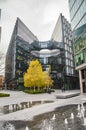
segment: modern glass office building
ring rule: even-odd
[[[64,84],[66,88],[71,89],[75,89],[79,87],[78,82],[78,77],[75,72],[74,68],[74,64],[73,49],[72,38],[72,34],[71,25],[67,20],[61,13],[57,21],[56,25],[52,34],[51,39],[57,41],[62,42],[64,47],[64,57],[65,61],[64,72],[63,71],[64,75]]]
[[[64,56],[64,47],[62,42],[56,42],[51,40],[42,42],[38,40],[24,24],[19,18],[18,18],[15,25],[13,33],[11,39],[6,56],[5,71],[5,81],[7,84],[8,89],[24,89],[20,87],[23,87],[23,76],[26,71],[30,61],[34,59],[38,59],[42,65],[43,70],[45,71],[49,71],[49,72],[51,76],[54,81],[54,88],[61,88],[63,85],[63,71],[65,63]]]
[[[64,85],[65,89],[76,89],[77,85],[77,78],[74,74],[73,55],[72,49],[71,32],[71,27],[67,20],[61,15],[61,17],[60,15],[61,20],[59,20],[59,24],[61,24],[61,28],[59,31],[59,25],[55,27],[56,31],[56,35],[53,33],[51,40],[47,41],[42,41],[44,42],[38,41],[38,40],[36,36],[26,27],[22,21],[18,18],[17,19],[14,29],[11,39],[8,49],[6,57],[5,72],[5,81],[10,89],[24,89],[20,87],[23,87],[23,76],[26,71],[30,61],[34,59],[38,59],[42,65],[42,67],[44,71],[48,71],[52,79],[53,81],[54,79],[54,88],[59,89],[61,89]],[[63,39],[61,40],[59,40],[61,38]],[[58,40],[58,35],[59,37],[59,39]],[[56,38],[54,37],[55,35],[56,37]]]
[[[21,87],[21,85],[23,82],[23,77],[24,73],[27,69],[28,67],[28,63],[30,59],[29,51],[29,47],[32,41],[37,40],[36,36],[34,35],[33,34],[25,25],[18,17],[16,22],[10,42],[7,52],[6,56],[5,67],[5,83],[6,83],[8,88],[11,89],[21,89],[16,87]]]
[[[72,36],[73,42],[74,53],[75,65],[75,69],[78,70],[79,74],[79,78],[80,84],[81,93],[86,92],[86,0],[69,0],[69,5],[70,15],[72,27],[73,32]]]

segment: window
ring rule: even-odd
[[[79,40],[75,42],[74,47],[75,53],[76,53],[82,49],[84,49],[86,46],[86,39],[82,38],[84,39],[79,39]]]
[[[68,65],[66,68],[66,73],[68,74],[69,73],[68,70]]]
[[[72,68],[72,74],[74,74],[74,70]]]
[[[64,37],[64,41],[66,44],[66,37]]]
[[[67,44],[65,44],[65,50],[67,50]]]
[[[75,56],[75,60],[76,66],[77,66],[83,63],[86,63],[86,49],[81,51],[76,55]]]
[[[67,58],[68,56],[68,52],[66,50],[65,55]]]
[[[73,67],[73,61],[71,61],[71,67]]]
[[[47,64],[48,62],[48,58],[45,57],[44,60],[44,64]]]

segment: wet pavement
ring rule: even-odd
[[[0,91],[1,92],[9,93],[10,95],[10,97],[0,98],[0,107],[7,105],[18,104],[20,104],[22,102],[31,102],[31,103],[35,101],[42,101],[40,102],[48,101],[52,101],[52,103],[48,102],[46,103],[42,103],[37,105],[33,105],[33,107],[26,108],[18,111],[13,112],[8,114],[2,115],[0,115],[0,121],[17,120],[25,121],[32,120],[34,116],[36,116],[40,114],[53,111],[55,108],[67,105],[75,104],[79,104],[79,103],[83,102],[83,98],[84,100],[86,97],[86,95],[85,94],[81,95],[79,95],[75,97],[64,99],[56,99],[56,96],[59,94],[65,94],[65,95],[69,93],[70,93],[70,94],[74,92],[75,93],[80,92],[79,90],[69,91],[62,92],[61,90],[56,90],[55,93],[47,94],[49,93],[42,94],[38,94],[34,95],[28,94],[22,92],[16,91],[8,91],[2,90],[4,91]],[[84,101],[85,102],[85,99]]]
[[[0,130],[27,130],[86,130],[86,123],[84,121],[85,118],[81,117],[79,117],[77,116],[78,112],[78,106],[76,105],[66,105],[68,106],[60,107],[57,108],[53,111],[49,112],[33,117],[35,118],[31,121],[27,120],[29,121],[23,121],[19,120],[15,121],[14,120],[10,121],[6,121],[0,122]],[[86,104],[84,104],[84,105],[85,111],[86,109]],[[71,116],[72,113],[75,116]],[[86,118],[86,111],[85,112],[85,116]],[[67,121],[67,122],[65,121],[66,119]]]

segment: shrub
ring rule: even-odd
[[[9,97],[10,95],[11,94],[1,93],[0,92],[0,97]]]
[[[55,92],[55,89],[51,89],[51,92]]]

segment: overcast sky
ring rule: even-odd
[[[1,40],[0,47],[0,51],[2,51],[6,53],[9,43],[13,30],[16,20],[17,17],[19,17],[31,31],[33,34],[37,36],[37,37],[40,41],[44,41],[49,40],[54,29],[55,25],[60,13],[61,13],[66,17],[68,21],[70,21],[69,14],[68,4],[68,0],[0,0],[0,8],[2,9],[1,16],[2,35]]]

